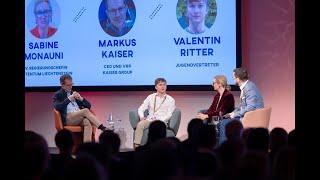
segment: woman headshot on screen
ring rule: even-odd
[[[212,85],[215,91],[218,93],[214,96],[213,101],[210,107],[206,112],[197,114],[197,117],[203,120],[208,120],[209,122],[212,121],[212,117],[217,116],[221,117],[222,116],[233,111],[235,103],[233,94],[229,91],[231,87],[227,85],[227,80],[225,76],[223,75],[218,75],[213,78],[213,82]]]
[[[49,26],[49,25],[52,20],[52,8],[50,3],[49,0],[36,0],[35,3],[34,8],[34,12],[36,25],[31,31],[32,34],[36,37],[42,39],[47,38],[53,35],[57,30],[56,28],[52,27]]]
[[[188,26],[184,29],[188,32],[192,34],[199,34],[204,32],[208,29],[205,25],[205,20],[209,10],[208,0],[185,0],[186,2],[186,16],[188,20]]]

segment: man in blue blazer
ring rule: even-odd
[[[83,137],[85,142],[91,142],[92,129],[92,125],[96,126],[99,129],[103,131],[107,129],[102,123],[94,114],[92,114],[90,110],[91,106],[90,102],[84,98],[77,92],[72,90],[72,84],[73,86],[72,77],[68,74],[63,74],[60,78],[61,89],[56,92],[53,97],[54,108],[60,112],[62,117],[62,121],[63,125],[84,125],[84,133]]]
[[[233,72],[233,78],[235,82],[238,86],[240,86],[241,91],[240,98],[240,102],[239,107],[238,107],[232,112],[225,115],[223,120],[218,124],[220,132],[219,144],[220,144],[226,140],[225,129],[226,124],[227,124],[233,120],[239,120],[241,121],[244,116],[245,113],[256,109],[263,108],[264,104],[263,99],[260,92],[256,86],[253,82],[249,80],[248,73],[244,68],[236,68]]]

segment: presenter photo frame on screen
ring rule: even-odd
[[[96,91],[106,91],[110,90],[121,91],[134,91],[153,90],[152,80],[156,77],[161,76],[171,81],[168,90],[211,90],[210,79],[218,74],[225,75],[228,80],[232,79],[232,70],[237,67],[241,67],[241,21],[240,0],[219,1],[215,0],[168,0],[164,1],[120,0],[98,0],[84,1],[70,0],[66,1],[50,0],[26,0],[25,7],[25,91],[55,91],[59,86],[56,79],[63,74],[69,74],[75,77],[77,90]],[[31,31],[37,27],[37,22],[45,24],[47,28],[47,33],[32,34]],[[54,29],[54,33],[49,33],[50,29]]]
[[[99,20],[101,27],[104,31],[105,32],[111,36],[115,37],[119,37],[124,35],[128,33],[131,29],[133,26],[135,21],[136,11],[135,6],[132,0],[102,0],[99,10]]]
[[[178,0],[177,6],[176,9],[177,19],[181,27],[188,32],[192,34],[199,34],[203,33],[213,26],[217,13],[217,9],[216,0]]]
[[[48,38],[52,36],[56,33],[58,29],[57,29],[56,25],[59,21],[57,18],[59,17],[58,13],[60,13],[59,8],[57,4],[54,0],[34,0],[29,4],[28,13],[28,23],[30,31],[31,34],[35,37],[40,39],[44,39]]]

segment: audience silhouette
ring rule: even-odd
[[[99,137],[99,143],[89,142],[81,144],[72,156],[73,137],[70,131],[65,129],[58,132],[55,136],[55,142],[60,154],[49,154],[48,144],[42,136],[32,131],[25,131],[24,146],[24,173],[25,179],[59,180],[64,179],[79,180],[83,179],[112,180],[124,179],[155,180],[213,179],[224,180],[236,180],[240,179],[253,180],[288,180],[295,179],[295,168],[296,164],[295,153],[295,129],[288,134],[283,128],[277,127],[269,131],[264,128],[256,128],[244,129],[240,121],[233,121],[226,126],[227,141],[218,144],[214,124],[206,124],[200,119],[195,118],[190,121],[187,128],[188,138],[182,142],[177,137],[166,137],[166,125],[161,121],[155,121],[150,124],[147,144],[131,151],[121,152],[120,147],[121,141],[118,134],[109,130],[102,132]]]

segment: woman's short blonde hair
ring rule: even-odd
[[[227,79],[224,75],[217,75],[215,76],[214,77],[214,78],[218,83],[222,85],[222,87],[224,87],[228,90],[232,89],[231,88],[228,84]]]

